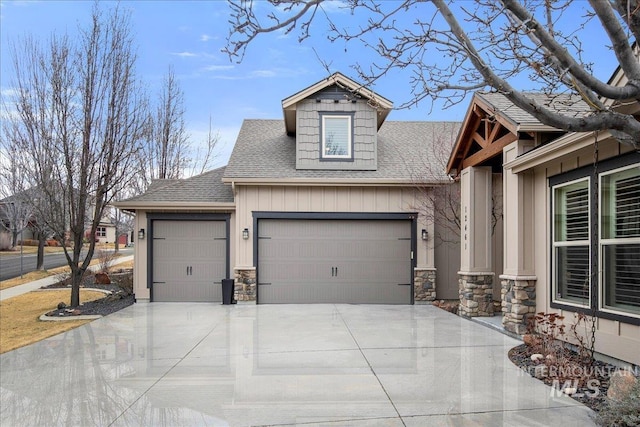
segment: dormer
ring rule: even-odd
[[[377,132],[393,107],[392,102],[339,73],[335,74],[287,98],[282,101],[285,126],[287,134],[296,138],[296,169],[339,170],[377,170]]]

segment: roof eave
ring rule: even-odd
[[[374,179],[370,178],[366,179],[354,178],[349,179],[341,178],[303,178],[299,179],[281,178],[248,178],[230,177],[228,178],[223,178],[223,182],[232,183],[235,185],[245,185],[268,186],[274,185],[281,186],[339,186],[343,187],[348,186],[364,186],[395,187],[399,186],[410,187],[429,185],[441,185],[450,182],[445,176],[442,180],[435,180],[427,182],[419,182],[409,179]]]
[[[161,209],[184,210],[192,210],[196,209],[211,210],[235,210],[235,202],[183,202],[173,201],[169,202],[165,201],[161,202],[147,201],[125,201],[112,204],[119,209],[132,210],[154,210]]]
[[[514,173],[520,173],[526,171],[555,159],[572,153],[586,147],[594,144],[595,134],[591,132],[573,132],[562,136],[551,142],[519,156],[513,160],[504,164],[503,166],[505,170],[510,170]],[[609,131],[604,131],[598,134],[598,140],[607,140],[610,136]]]

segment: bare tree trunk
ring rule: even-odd
[[[38,235],[38,242],[37,259],[36,270],[43,270],[44,268],[44,251],[46,240],[46,236],[43,232],[39,232]]]
[[[115,253],[118,253],[119,251],[119,240],[120,234],[119,236],[120,231],[118,226],[116,223],[115,230],[115,236],[114,249]]]

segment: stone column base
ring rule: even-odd
[[[502,314],[503,314],[502,323],[505,330],[521,335],[526,334],[529,319],[535,316],[536,310],[536,294],[535,289],[537,279],[529,277],[521,278],[506,276],[500,276],[501,284]]]
[[[255,268],[248,268],[244,269],[235,269],[235,281],[234,298],[238,301],[251,301],[255,303],[257,299],[256,288],[257,288],[256,281],[256,272]]]
[[[424,304],[432,302],[436,299],[436,268],[414,268],[414,304]]]
[[[494,313],[493,304],[493,273],[465,273],[459,272],[459,295],[460,301],[458,315],[465,317],[492,317]]]

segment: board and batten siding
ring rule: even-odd
[[[580,167],[593,164],[594,155],[592,146],[584,149],[534,168],[534,189],[535,193],[534,216],[535,220],[533,237],[536,283],[536,312],[562,312],[562,310],[551,308],[550,303],[552,298],[551,293],[551,225],[553,220],[551,216],[551,195],[548,181],[549,177],[573,170]],[[640,365],[640,326],[609,319],[599,318],[597,322],[595,349],[599,352]],[[627,147],[611,142],[605,143],[601,142],[599,148],[599,157],[601,161],[630,151]],[[563,311],[567,318],[566,323],[571,324],[573,320],[572,312]]]
[[[369,170],[377,170],[377,112],[362,99],[354,103],[345,99],[335,103],[333,99],[320,99],[320,103],[314,99],[306,99],[297,104],[296,109],[297,118],[296,129],[296,169]],[[320,131],[321,112],[353,114],[352,124],[353,128],[353,161],[320,161],[321,138]]]
[[[242,229],[247,228],[251,231],[249,240],[240,239],[235,255],[238,267],[253,267],[253,211],[292,212],[345,212],[388,213],[415,212],[416,203],[415,198],[417,194],[414,189],[399,187],[335,187],[267,186],[242,186],[236,185],[236,233],[242,234]],[[425,242],[419,241],[417,251],[417,267],[434,267],[433,238]],[[419,217],[417,223],[417,232],[424,228],[433,236],[433,224],[426,224],[423,218]]]

